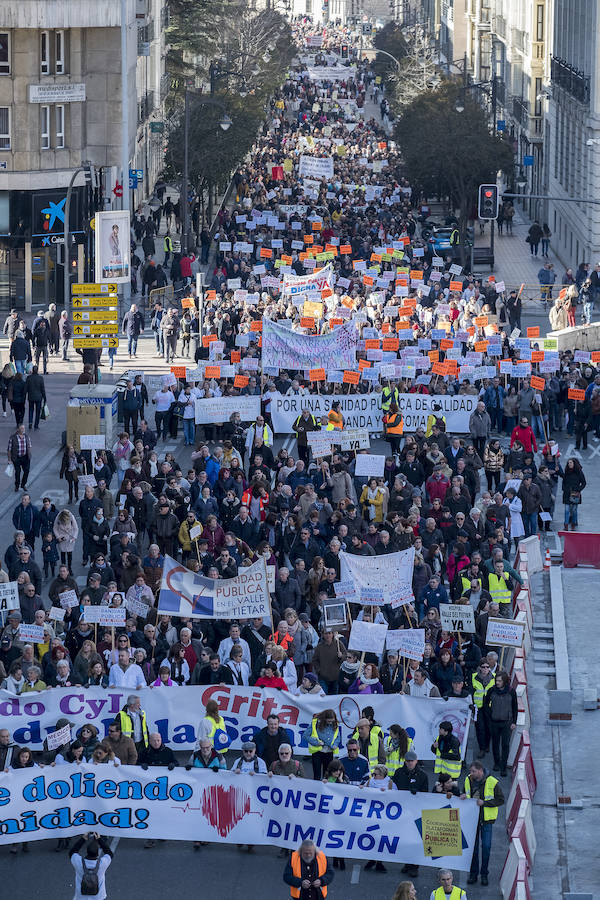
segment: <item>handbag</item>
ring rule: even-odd
[[[581,491],[571,491],[569,497],[569,503],[572,505],[576,505],[581,504]]]

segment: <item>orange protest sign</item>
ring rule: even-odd
[[[285,265],[289,265],[291,266],[293,262],[293,258],[291,256],[285,255],[284,256],[282,253],[281,260]]]
[[[216,290],[212,289],[211,290],[207,290],[206,295],[206,299],[209,300],[215,300],[216,298]]]
[[[343,372],[343,383],[357,385],[360,380],[360,376],[358,372],[349,371],[348,369]]]
[[[210,343],[217,340],[217,335],[215,334],[211,334],[203,336],[202,341],[203,347],[208,347]]]
[[[532,375],[530,378],[531,387],[537,390],[544,391],[546,384],[544,378],[538,376]]]
[[[420,270],[410,270],[410,276],[411,280],[423,280],[423,272]]]
[[[311,328],[311,329],[315,327],[315,322],[314,318],[310,317],[304,317],[304,316],[300,318],[300,323],[301,327],[306,328]]]
[[[581,402],[585,400],[585,390],[580,389],[568,388],[568,399]]]
[[[373,286],[374,282],[374,280],[372,276],[364,275],[363,278],[363,282],[365,286]]]
[[[239,363],[241,362],[241,351],[239,350],[231,350],[230,358],[232,364]]]
[[[220,378],[220,366],[206,366],[205,371],[205,378]]]
[[[539,351],[532,351],[531,355],[532,357],[532,362],[540,362],[544,360],[545,358],[545,353],[542,349],[542,351],[537,350]]]
[[[397,351],[399,348],[399,338],[389,337],[391,338],[384,338],[382,344],[382,349],[385,351]]]
[[[591,361],[594,362],[600,362],[600,351],[592,351],[591,354]]]
[[[390,323],[383,323],[381,327],[381,330],[383,334],[389,334],[391,331],[391,327]]]
[[[336,327],[342,325],[344,320],[341,318],[333,317],[329,320],[331,327]]]
[[[399,317],[410,317],[413,313],[413,306],[404,306],[399,308],[398,313]]]
[[[313,231],[317,232],[320,231],[322,227],[322,223],[318,221],[313,221],[311,226]]]
[[[475,352],[480,352],[484,353],[487,350],[489,342],[487,340],[475,341],[474,348]]]
[[[249,383],[249,376],[240,375],[236,375],[234,379],[234,387],[241,388],[246,387]]]
[[[445,363],[441,362],[434,362],[432,368],[433,374],[445,376],[447,373],[447,369]]]
[[[181,301],[182,308],[187,309],[195,309],[195,303],[194,298],[190,297],[184,297]]]
[[[440,339],[440,347],[443,351],[444,350],[452,349],[454,345],[454,341],[451,339],[446,339],[448,338],[444,339]]]
[[[312,252],[316,254],[319,253],[323,252],[323,248],[324,249],[322,245],[313,245],[312,250]]]
[[[473,319],[475,325],[482,328],[487,326],[488,324],[488,316],[478,316]]]
[[[262,247],[261,246],[260,254],[260,258],[265,258],[269,259],[273,257],[273,252],[270,248]]]
[[[333,253],[335,257],[336,256],[338,255],[338,251],[337,246],[333,245],[329,243],[326,243],[325,247],[325,251]]]
[[[365,342],[365,349],[379,349],[380,345],[380,343],[378,339],[366,339]]]
[[[354,305],[354,299],[346,295],[342,297],[341,304],[345,307],[349,309],[352,309]]]
[[[310,235],[304,235],[303,238],[304,243],[308,245],[313,244],[314,240],[314,238],[312,234],[308,234]]]
[[[347,244],[345,244],[340,246],[340,253],[346,255],[348,255],[352,253],[352,249],[351,245]]]
[[[374,252],[372,252],[370,257],[370,261],[381,262],[382,258],[381,254],[378,254]]]
[[[387,145],[388,144],[384,141],[379,141],[377,147],[378,145],[378,149],[382,150],[386,149]]]
[[[325,381],[326,375],[324,368],[319,368],[315,369],[309,369],[309,381]]]
[[[439,351],[437,350],[430,350],[432,351],[428,351],[428,356],[431,362],[435,363],[439,361]]]
[[[325,299],[333,295],[333,293],[332,289],[328,287],[324,287],[321,291],[321,295],[322,299]]]
[[[358,363],[359,370],[361,371],[363,370],[371,367],[371,362],[363,359],[360,359]]]
[[[526,336],[529,338],[536,338],[540,336],[540,326],[534,326],[532,327],[527,327],[526,332]]]
[[[262,331],[262,320],[255,320],[251,322],[250,330],[253,332],[258,332]]]
[[[462,282],[453,280],[454,281],[450,281],[449,286],[450,291],[456,291],[461,292],[462,290]]]
[[[171,366],[170,369],[171,373],[178,379],[185,379],[186,375],[186,366]]]

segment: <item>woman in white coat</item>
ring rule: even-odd
[[[72,576],[72,557],[79,532],[79,527],[72,513],[67,509],[63,509],[55,519],[53,527],[53,533],[57,540],[58,548],[61,555],[61,564],[68,564],[69,572]]]
[[[510,538],[514,541],[515,549],[518,547],[519,539],[525,535],[524,525],[522,518],[522,502],[515,492],[514,488],[511,487],[506,490],[506,496],[503,503],[508,506],[510,513]]]

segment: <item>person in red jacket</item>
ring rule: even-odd
[[[255,685],[259,687],[277,688],[285,691],[289,690],[283,678],[280,676],[275,662],[267,662],[263,668],[261,676],[256,680]]]
[[[427,480],[425,486],[426,492],[431,504],[437,498],[443,503],[450,485],[448,478],[444,475],[442,467],[434,467],[433,473]]]
[[[522,416],[518,425],[513,430],[511,436],[510,445],[511,449],[516,441],[521,443],[527,453],[530,453],[538,450],[535,435],[526,417]]]

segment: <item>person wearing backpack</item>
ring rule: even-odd
[[[100,900],[106,900],[106,893],[105,874],[112,860],[113,854],[107,839],[98,835],[97,833],[91,832],[77,839],[70,851],[71,863],[75,871],[75,892],[72,900],[81,900],[85,897],[93,896]],[[87,841],[85,857],[81,856],[79,851]],[[102,856],[99,855],[102,849]]]

